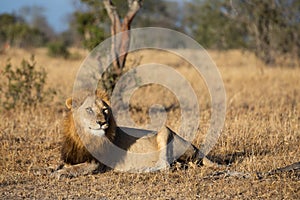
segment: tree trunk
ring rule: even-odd
[[[119,77],[122,75],[123,69],[125,65],[129,47],[130,43],[130,32],[129,32],[133,19],[138,11],[142,5],[143,0],[128,0],[128,11],[121,23],[121,20],[116,7],[111,0],[103,0],[103,4],[111,21],[111,35],[113,36],[119,33],[122,33],[121,37],[115,37],[111,45],[111,54],[116,58],[113,62],[113,68],[106,72],[103,77],[102,84],[109,94],[111,94],[117,82]]]

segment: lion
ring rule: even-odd
[[[170,163],[179,162],[187,163],[192,162],[201,165],[215,165],[202,154],[198,148],[178,135],[166,126],[162,127],[158,132],[154,131],[124,127],[118,127],[112,113],[108,96],[105,92],[97,90],[95,95],[88,95],[83,101],[83,103],[79,103],[71,98],[68,98],[65,103],[68,110],[63,122],[63,138],[61,152],[61,158],[66,165],[63,165],[54,172],[58,177],[62,176],[74,177],[82,175],[89,174],[99,171],[104,171],[108,169],[115,169],[123,171],[143,172],[169,168]]]

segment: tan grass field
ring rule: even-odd
[[[37,65],[45,67],[48,73],[47,86],[56,89],[58,93],[54,100],[45,106],[39,106],[35,109],[24,111],[20,108],[10,112],[2,112],[0,118],[0,199],[156,199],[300,199],[300,173],[287,173],[271,176],[261,179],[255,176],[256,172],[265,172],[300,161],[300,68],[287,68],[280,66],[272,68],[264,66],[251,53],[236,51],[221,52],[211,51],[209,53],[219,68],[225,85],[227,100],[227,108],[225,125],[218,142],[210,153],[210,157],[219,162],[228,163],[220,168],[200,167],[190,167],[186,169],[171,169],[166,171],[140,174],[130,173],[123,173],[111,171],[100,174],[89,175],[75,178],[63,178],[59,180],[50,175],[49,167],[57,166],[60,162],[60,125],[64,111],[64,100],[72,94],[73,83],[80,65],[87,54],[86,51],[73,49],[78,58],[69,60],[57,58],[49,58],[46,54],[46,49],[38,49],[27,51],[16,49],[11,49],[0,57],[2,70],[8,57],[17,66],[23,58],[29,59],[31,53],[35,54]],[[201,111],[199,135],[194,142],[198,146],[209,125],[210,109],[210,99],[204,84],[186,63],[182,62],[171,55],[165,56],[152,51],[146,53],[141,56],[137,54],[130,55],[128,59],[128,66],[137,56],[141,59],[139,63],[146,63],[156,58],[159,62],[174,66],[178,71],[186,76],[197,93]],[[159,98],[166,89],[154,86],[138,90],[133,96],[132,104],[141,109],[132,110],[132,118],[138,123],[142,124],[148,122],[147,107],[157,102],[167,105],[171,103],[172,96],[167,100]],[[251,178],[218,176],[212,176],[216,172],[226,170],[243,172],[252,174]],[[167,124],[176,130],[180,122],[179,111],[175,108],[169,112]]]

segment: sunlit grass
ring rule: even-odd
[[[40,106],[36,109],[25,111],[16,110],[8,113],[1,113],[0,120],[0,195],[1,199],[14,198],[95,198],[122,199],[126,198],[135,199],[194,199],[198,198],[227,199],[260,199],[264,198],[281,199],[298,199],[300,195],[299,174],[274,176],[259,180],[254,177],[246,179],[231,177],[216,179],[204,179],[217,170],[206,167],[198,167],[185,170],[171,170],[146,174],[136,174],[120,173],[111,171],[106,173],[86,176],[70,179],[57,180],[49,175],[48,167],[58,165],[60,161],[59,145],[60,141],[60,124],[64,111],[64,99],[72,94],[72,88],[76,73],[87,52],[79,50],[72,50],[83,57],[69,60],[48,58],[46,49],[39,49],[28,51],[12,49],[4,55],[0,55],[1,61],[5,61],[9,56],[16,65],[25,57],[30,57],[31,52],[36,55],[37,64],[45,67],[48,73],[47,86],[56,88],[58,92],[57,97],[50,107]],[[221,52],[212,51],[210,54],[218,66],[223,78],[227,95],[227,111],[225,125],[218,142],[210,154],[213,157],[230,162],[231,166],[222,168],[255,174],[257,172],[267,171],[299,161],[300,149],[300,68],[266,68],[249,53],[244,54],[239,51]],[[196,146],[200,143],[209,126],[210,108],[209,94],[205,89],[205,84],[201,83],[201,88],[196,88],[201,110],[199,136],[195,140]],[[164,89],[148,88],[144,91],[156,91],[156,95],[144,93],[143,98],[137,92],[136,99],[131,102],[143,108],[155,99],[159,100]],[[199,75],[190,72],[188,66],[183,63],[177,69],[187,76],[193,86],[195,81],[199,81]],[[174,109],[171,113],[167,123],[176,129],[178,125],[178,110]],[[133,118],[140,123],[147,123],[146,108],[140,112],[134,112]],[[156,56],[155,52],[150,52],[142,57],[142,63]],[[176,60],[161,56],[161,62],[176,64]],[[167,104],[169,100],[162,100]]]

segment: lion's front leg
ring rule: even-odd
[[[93,161],[91,162],[87,162],[74,165],[66,165],[62,166],[52,173],[51,175],[54,176],[59,179],[62,177],[66,177],[71,178],[95,173],[95,172],[103,170],[103,166],[100,164]]]

